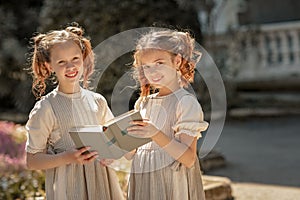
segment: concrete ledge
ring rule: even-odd
[[[299,199],[300,195],[300,188],[298,187],[285,186],[275,185],[271,185],[256,183],[232,183],[231,186],[232,186],[233,194],[236,200],[249,200],[253,199],[262,200],[278,200],[276,199],[285,200],[294,200]]]
[[[234,199],[232,195],[231,183],[230,179],[229,179],[225,177],[211,176],[203,175],[204,190],[205,192],[206,200],[232,200]]]
[[[235,109],[230,109],[228,113],[231,118],[251,117],[272,117],[276,116],[295,115],[300,115],[300,109],[298,108],[237,108]]]
[[[200,159],[200,162],[201,170],[205,172],[204,173],[210,170],[225,167],[226,165],[226,160],[224,156],[219,152],[212,150],[214,151],[209,152],[205,157]]]

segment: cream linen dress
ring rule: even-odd
[[[99,94],[81,88],[80,92],[73,94],[66,94],[59,92],[57,88],[37,102],[31,112],[26,127],[28,134],[28,138],[25,150],[29,153],[47,152],[49,154],[55,154],[74,148],[74,144],[69,135],[68,131],[71,127],[83,125],[95,125],[102,124],[113,117],[111,112],[104,97]],[[52,200],[116,200],[123,199],[123,197],[115,171],[107,167],[103,167],[97,160],[95,162],[83,165],[77,164],[70,164],[51,169],[46,170],[46,191],[47,199]]]
[[[198,158],[193,167],[187,168],[172,157],[154,142],[150,142],[138,148],[136,153],[133,158],[131,172],[129,181],[128,200],[203,200],[205,199],[200,168]],[[207,130],[208,123],[203,120],[203,114],[202,109],[196,98],[182,88],[169,95],[165,96],[156,96],[157,94],[151,95],[145,99],[140,98],[136,104],[136,108],[139,109],[143,117],[151,120],[162,132],[166,134],[169,138],[179,140],[179,134],[185,134],[199,138],[201,135],[201,131]]]

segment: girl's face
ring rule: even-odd
[[[181,63],[181,57],[178,55],[172,58],[171,54],[169,52],[161,50],[152,50],[146,51],[141,53],[139,61],[144,71],[145,76],[150,83],[150,84],[159,89],[159,95],[166,95],[180,88],[177,74],[176,69]]]
[[[66,93],[72,93],[80,91],[79,81],[83,73],[83,56],[80,48],[75,42],[71,41],[65,41],[60,43],[55,44],[51,49],[50,63],[46,63],[46,67],[47,66],[55,73],[59,83],[59,91]]]

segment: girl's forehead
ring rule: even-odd
[[[171,59],[171,55],[168,51],[156,49],[152,49],[148,50],[143,50],[138,53],[138,59],[143,63],[152,62],[156,60],[167,60]]]
[[[63,59],[61,58],[72,56],[76,54],[77,55],[82,53],[80,47],[73,41],[67,41],[63,42],[57,43],[56,44],[52,46],[51,51],[50,49],[51,60],[54,59]]]
[[[51,51],[61,50],[64,49],[68,49],[73,48],[71,49],[76,49],[80,50],[80,48],[76,42],[71,40],[65,40],[61,41],[57,41],[56,43],[54,43],[51,49]]]
[[[73,45],[77,44],[74,42],[76,41],[70,40],[53,40],[52,44],[53,44],[54,47],[57,46]]]

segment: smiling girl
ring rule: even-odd
[[[193,81],[195,64],[198,60],[193,59],[201,54],[194,50],[194,40],[188,33],[169,30],[164,31],[153,31],[142,36],[138,41],[134,57],[134,66],[141,89],[140,97],[137,101],[135,107],[141,111],[144,121],[133,121],[132,126],[127,129],[129,134],[145,138],[151,138],[153,141],[138,148],[137,150],[127,154],[126,157],[133,156],[132,166],[129,183],[128,195],[128,199],[133,200],[150,200],[154,199],[165,200],[203,200],[205,199],[199,163],[196,152],[197,139],[201,136],[201,132],[207,129],[208,123],[203,120],[203,113],[200,105],[195,97],[183,88]],[[155,91],[159,91],[151,95],[149,91]]]
[[[26,127],[28,134],[28,138],[26,147],[27,155],[27,165],[29,169],[38,170],[46,170],[46,199],[57,200],[78,199],[82,200],[89,199],[123,199],[116,174],[113,170],[105,166],[106,160],[96,161],[97,156],[96,152],[85,153],[89,148],[88,146],[79,150],[74,148],[74,144],[68,133],[69,128],[84,125],[95,125],[102,124],[113,117],[105,99],[102,95],[95,93],[83,88],[88,86],[88,80],[94,69],[94,55],[89,40],[83,36],[83,30],[77,26],[70,26],[63,30],[59,30],[51,31],[45,34],[40,34],[34,37],[34,50],[32,60],[33,84],[32,89],[36,97],[41,99],[35,105],[30,114]],[[54,77],[58,83],[57,87],[52,91],[43,97],[47,85]]]

